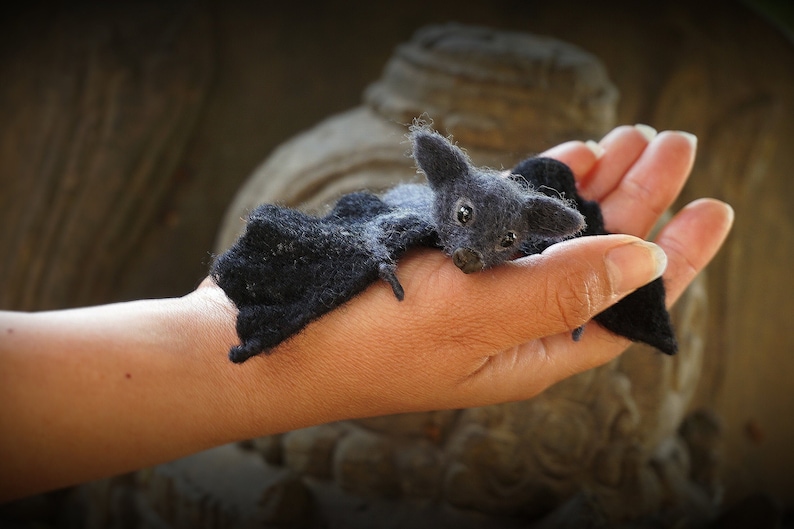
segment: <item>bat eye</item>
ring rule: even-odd
[[[471,221],[473,216],[473,211],[472,207],[464,204],[459,207],[457,211],[457,219],[460,224],[464,225]]]
[[[512,246],[516,241],[517,237],[515,233],[510,231],[504,235],[500,241],[500,246],[504,248],[508,248]]]

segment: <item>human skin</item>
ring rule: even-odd
[[[407,296],[401,303],[381,281],[272,351],[238,365],[227,360],[228,349],[238,341],[235,331],[236,308],[210,279],[182,298],[135,301],[94,307],[36,313],[0,312],[0,500],[4,501],[157,464],[221,444],[338,420],[416,411],[469,407],[531,398],[556,382],[614,359],[630,344],[593,323],[576,343],[569,333],[609,305],[663,273],[671,305],[722,245],[734,217],[729,205],[705,198],[685,206],[658,234],[655,245],[642,240],[677,197],[691,170],[697,144],[692,135],[625,126],[613,130],[599,143],[568,142],[545,153],[570,165],[583,197],[600,201],[608,231],[625,234],[578,238],[481,273],[463,275],[445,255],[428,249],[410,251],[397,268]]]

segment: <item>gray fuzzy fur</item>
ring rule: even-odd
[[[460,255],[462,251],[468,260],[464,263],[455,262],[465,271],[471,272],[496,266],[516,256],[520,247],[528,241],[539,239],[556,242],[576,235],[585,229],[585,219],[574,205],[558,197],[551,197],[533,189],[522,179],[510,178],[489,169],[475,167],[464,152],[435,131],[417,127],[412,130],[413,153],[419,169],[426,175],[430,190],[422,194],[426,201],[432,201],[432,217],[444,252],[453,257]],[[464,224],[459,221],[458,213],[463,206],[471,211],[471,219]],[[388,202],[397,202],[394,198],[403,192],[398,187],[383,199]],[[502,243],[514,237],[514,243],[508,246]],[[410,193],[419,194],[412,189]]]

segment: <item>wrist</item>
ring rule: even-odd
[[[237,310],[233,303],[225,294],[210,278],[206,278],[196,290],[180,299],[182,306],[182,318],[180,324],[186,334],[188,341],[198,341],[194,345],[209,357],[216,356],[226,359],[230,347],[238,342],[235,328],[237,314]]]
[[[325,416],[315,400],[318,396],[312,390],[312,359],[299,347],[289,346],[270,355],[261,355],[242,364],[229,361],[229,349],[240,342],[236,329],[237,308],[221,288],[207,277],[196,290],[178,300],[179,306],[174,323],[179,329],[175,334],[181,342],[176,348],[182,348],[201,373],[196,378],[207,397],[206,401],[212,409],[206,412],[215,418],[216,432],[220,437],[214,442],[223,443],[278,433],[325,421]]]

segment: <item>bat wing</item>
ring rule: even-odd
[[[634,292],[596,316],[595,320],[610,331],[634,341],[646,343],[669,355],[675,354],[678,348],[670,316],[665,303],[665,289],[662,279],[660,278]],[[549,158],[535,157],[523,161],[516,166],[511,177],[540,192],[575,202],[577,209],[584,215],[587,226],[579,236],[600,235],[607,234],[600,207],[597,202],[583,199],[576,189],[574,176],[568,167],[561,162]],[[555,241],[533,239],[523,243],[522,250],[526,255],[541,252]],[[581,328],[574,332],[575,339],[581,335]]]
[[[366,193],[356,193],[343,197],[329,214],[321,219],[292,209],[269,205],[259,206],[249,217],[245,232],[230,249],[215,260],[210,274],[238,308],[237,331],[241,343],[230,350],[230,359],[238,364],[262,352],[268,353],[271,349],[303,329],[309,323],[350,300],[379,278],[389,282],[398,298],[402,299],[403,290],[395,275],[396,261],[408,248],[419,244],[430,245],[435,237],[434,229],[418,215],[389,206],[373,195]]]
[[[301,330],[310,322],[346,302],[378,278],[377,263],[366,247],[361,233],[353,221],[330,222],[290,209],[267,205],[256,209],[249,218],[245,232],[229,250],[217,258],[211,270],[212,277],[238,308],[237,331],[241,343],[230,350],[230,360],[239,363],[261,352],[266,352]]]
[[[625,337],[633,341],[645,343],[668,355],[673,355],[677,352],[678,346],[670,316],[665,304],[665,289],[663,279],[659,278],[640,288],[614,305],[608,308],[594,317],[595,321],[612,332]]]

